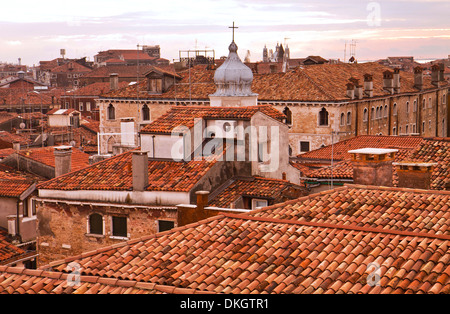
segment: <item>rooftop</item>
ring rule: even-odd
[[[197,223],[90,252],[46,265],[53,271],[64,272],[69,262],[80,263],[82,275],[93,276],[150,283],[217,293],[254,293],[329,294],[356,293],[373,294],[396,293],[450,293],[449,239],[449,203],[450,193],[441,193],[400,189],[396,190],[372,187],[349,186],[337,190],[291,201],[245,214],[225,214],[207,219]],[[374,266],[379,273],[379,281],[372,282],[370,277]]]

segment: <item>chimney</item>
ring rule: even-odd
[[[110,89],[113,90],[117,90],[119,87],[119,75],[117,73],[114,73],[110,74]]]
[[[440,63],[439,66],[439,80],[440,82],[444,82],[445,80],[445,65],[444,63]]]
[[[144,191],[147,187],[149,183],[148,172],[148,153],[141,151],[132,151],[132,173],[133,191]]]
[[[57,177],[65,174],[70,172],[71,170],[71,165],[72,147],[70,146],[60,146],[54,148],[55,164],[55,177]]]
[[[414,68],[414,87],[420,90],[424,89],[423,88],[423,68],[419,66],[418,66]]]
[[[394,76],[392,72],[387,70],[388,71],[383,72],[383,89],[389,92],[390,94],[394,94]]]
[[[433,171],[437,163],[424,163],[404,162],[392,163],[397,168],[398,182],[398,187],[410,188],[423,189],[431,189],[431,180]]]
[[[400,69],[395,67],[393,77],[393,81],[394,93],[397,94],[400,92],[400,73]]]
[[[20,142],[13,142],[13,148],[16,152],[20,151]]]
[[[351,100],[355,99],[355,88],[353,83],[347,83],[347,95]]]
[[[444,76],[445,66],[442,64],[435,64],[431,67],[432,71],[431,77],[432,81],[432,84],[438,87],[439,87],[440,83],[440,82],[444,81]]]
[[[209,196],[210,192],[208,191],[198,191],[196,192],[197,200],[197,211],[201,212],[204,211],[205,207],[209,206],[208,205],[209,200]]]
[[[25,75],[25,72],[23,71],[19,71],[18,74],[18,78],[20,79],[24,79]]]
[[[364,77],[364,92],[367,97],[373,97],[373,76],[370,74],[365,74]]]
[[[363,89],[362,85],[360,85],[359,79],[352,77],[348,80],[354,85],[355,94],[355,98],[360,99],[364,98],[363,97]]]
[[[352,155],[353,173],[353,180],[355,184],[379,186],[392,186],[392,177],[393,175],[392,164],[395,154],[399,150],[394,149],[364,148],[350,151],[348,152]]]

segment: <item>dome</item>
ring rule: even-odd
[[[217,90],[214,96],[251,96],[256,95],[251,92],[251,86],[253,79],[253,74],[251,69],[242,62],[237,53],[238,48],[234,41],[229,45],[229,55],[225,62],[217,69],[214,76],[214,80],[217,87]]]

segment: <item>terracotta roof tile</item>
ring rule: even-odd
[[[45,182],[38,186],[39,189],[78,190],[118,190],[123,191],[132,189],[132,173],[131,168],[132,152],[128,152],[113,157],[106,160]],[[208,170],[217,162],[217,158],[210,156],[198,161],[194,160],[187,162],[179,162],[167,160],[149,160],[148,166],[149,176],[149,184],[147,188],[148,191],[189,191]]]
[[[272,106],[266,105],[261,106],[237,107],[212,107],[190,106],[174,106],[166,113],[142,129],[140,133],[165,134],[170,134],[176,127],[183,126],[190,128],[194,127],[195,118],[201,118],[206,120],[211,119],[226,119],[249,120],[258,112],[261,112],[271,117],[280,121],[284,120],[286,116]]]
[[[307,208],[309,199],[326,198],[321,206],[312,212],[314,216],[320,217],[322,210],[339,211],[339,209],[328,208],[328,198],[347,197],[350,204],[356,195],[368,194],[368,203],[374,202],[385,190],[349,186],[330,193],[323,193],[252,212],[248,215],[238,215],[228,214],[211,218],[192,225],[174,229],[167,233],[124,243],[118,246],[106,248],[77,257],[49,264],[56,271],[64,271],[66,263],[77,260],[82,266],[107,256],[115,256],[107,263],[95,268],[113,278],[131,278],[143,271],[126,267],[125,258],[131,254],[137,263],[145,259],[146,270],[150,276],[146,279],[149,283],[168,284],[181,288],[198,288],[217,293],[378,293],[448,293],[450,285],[449,275],[447,276],[449,257],[448,246],[450,238],[448,225],[445,232],[439,235],[425,230],[403,231],[375,226],[370,227],[353,225],[351,215],[334,224],[322,219],[308,222],[301,216],[293,215],[303,207]],[[390,199],[414,198],[414,202],[424,199],[437,204],[448,202],[449,193],[397,191],[388,191]],[[380,286],[370,286],[367,282],[372,272],[369,263],[379,263]],[[146,248],[148,254],[144,256],[138,254],[138,248]],[[169,261],[184,256],[182,265]],[[283,210],[289,215],[282,219],[277,218]],[[86,268],[85,275],[91,275],[94,269]],[[250,253],[246,259],[240,259],[246,252]],[[289,250],[289,254],[282,254],[283,250]],[[383,203],[385,197],[377,199]],[[412,285],[417,280],[420,285]],[[239,236],[246,232],[248,236]],[[328,259],[330,253],[334,256]]]

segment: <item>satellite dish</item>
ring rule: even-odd
[[[23,123],[20,123],[19,127],[22,129],[24,129],[26,125],[24,124],[26,123],[21,122]]]

